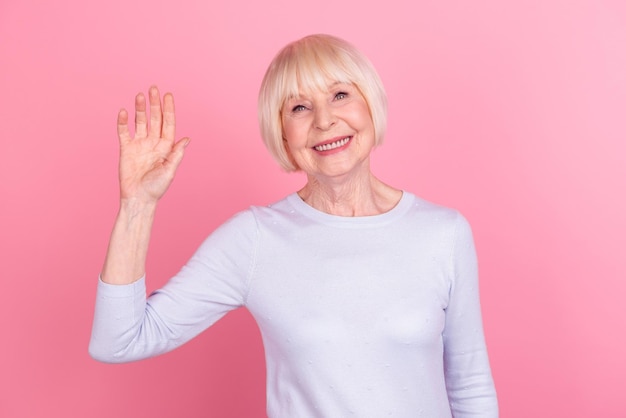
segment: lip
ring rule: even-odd
[[[314,145],[312,148],[315,152],[323,154],[328,154],[337,152],[342,150],[350,144],[353,138],[353,135],[346,135],[342,136],[338,136]],[[347,142],[344,144],[335,148],[330,149],[326,150],[322,150],[316,149],[322,146],[329,145],[347,139]]]

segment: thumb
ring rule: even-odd
[[[182,160],[184,155],[185,149],[190,143],[190,138],[184,138],[174,144],[167,158],[167,164],[172,166],[171,168],[175,170],[178,167]]]

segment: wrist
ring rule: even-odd
[[[126,212],[130,214],[138,215],[142,213],[151,213],[155,212],[157,206],[158,200],[143,199],[131,197],[132,198],[126,198],[122,197],[120,200],[120,211]]]

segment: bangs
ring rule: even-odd
[[[358,85],[361,72],[352,60],[347,59],[346,54],[339,54],[336,48],[331,48],[327,45],[299,45],[299,48],[293,48],[284,56],[285,61],[282,67],[283,71],[277,94],[284,99],[282,105],[286,100],[315,91],[328,91],[329,87],[336,82],[348,84]]]

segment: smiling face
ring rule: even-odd
[[[320,34],[308,36],[285,46],[272,61],[265,75],[259,92],[258,109],[259,125],[264,143],[271,154],[285,171],[303,170],[308,171],[313,163],[337,163],[342,152],[364,142],[361,134],[346,144],[336,144],[332,146],[335,151],[320,149],[327,152],[316,155],[307,154],[311,149],[297,143],[297,138],[304,138],[305,129],[307,141],[328,141],[358,131],[363,133],[371,128],[363,129],[363,124],[373,124],[375,145],[382,144],[386,128],[387,100],[381,80],[369,60],[351,44],[334,36]],[[336,125],[330,129],[319,127],[330,131],[323,135],[311,128],[313,118],[323,117],[326,110],[336,119]],[[302,100],[301,114],[295,111],[297,99]],[[349,114],[355,112],[362,123],[357,124]],[[337,87],[343,87],[345,94],[337,96]],[[363,150],[368,154],[371,148],[368,144]],[[334,156],[321,161],[322,156]]]
[[[282,129],[287,152],[296,167],[307,174],[320,180],[361,174],[365,171],[369,171],[369,156],[376,143],[375,129],[366,100],[355,85],[337,82],[330,85],[326,91],[316,90],[287,99],[281,110]]]

